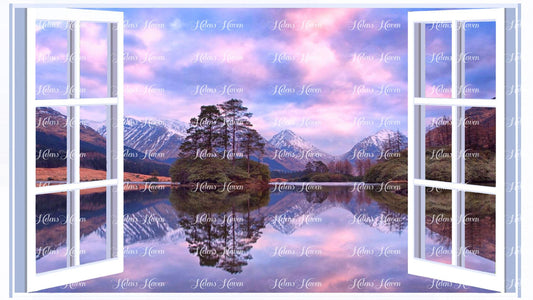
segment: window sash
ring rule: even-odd
[[[495,187],[478,185],[462,183],[446,182],[433,180],[419,179],[413,179],[413,184],[416,186],[428,187],[442,189],[463,191],[464,192],[477,193],[493,195],[497,195],[498,189]]]
[[[27,149],[26,168],[26,291],[33,291],[92,278],[123,272],[123,110],[123,13],[119,12],[48,8],[26,8],[26,15],[26,136],[26,145]],[[35,51],[36,47],[35,24],[37,20],[57,20],[69,22],[69,55],[74,58],[69,62],[68,79],[71,92],[66,99],[36,100],[35,93]],[[73,126],[67,127],[67,151],[74,154],[67,159],[67,184],[36,187],[36,175],[35,148],[36,144],[35,117],[36,107],[67,106],[67,118],[72,121]],[[35,213],[36,195],[67,191],[67,215],[74,221],[67,224],[67,246],[73,255],[67,258],[67,267],[37,274],[35,256],[36,240]],[[108,60],[107,81],[108,97],[100,98],[80,98],[80,25],[83,21],[108,23]],[[106,146],[107,174],[105,180],[80,182],[80,106],[106,105],[107,142]],[[80,190],[106,186],[106,259],[95,263],[80,264]]]
[[[451,106],[474,107],[489,107],[493,108],[497,107],[497,99],[477,99],[455,98],[435,98],[415,97],[413,101],[413,105],[434,106],[448,106],[453,107]]]
[[[81,98],[59,99],[36,100],[35,107],[44,107],[65,106],[84,106],[107,105],[118,105],[120,99],[116,97],[109,97],[107,98]]]
[[[506,275],[513,273],[506,268],[506,261],[510,260],[505,256],[506,226],[506,203],[505,177],[506,165],[505,158],[506,142],[505,106],[506,102],[505,87],[505,45],[506,37],[505,32],[506,10],[502,9],[486,9],[410,12],[408,19],[408,38],[409,54],[408,75],[409,81],[408,94],[409,108],[408,112],[409,150],[408,179],[409,183],[408,204],[409,233],[408,238],[408,268],[410,274],[446,280],[498,291],[506,291]],[[495,231],[496,239],[495,274],[464,269],[464,254],[460,249],[465,243],[464,222],[452,222],[452,264],[448,265],[425,260],[425,187],[443,188],[452,190],[452,220],[458,220],[464,213],[464,192],[479,192],[496,196],[496,226]],[[464,126],[457,122],[464,114],[464,106],[496,107],[496,187],[486,187],[464,183],[464,158],[460,158],[455,154],[464,149]],[[491,21],[496,23],[496,99],[464,99],[457,88],[464,82],[464,62],[457,60],[458,54],[464,50],[464,26],[460,26],[462,22],[475,22],[478,21]],[[452,98],[425,98],[425,23],[445,22],[452,24]],[[425,105],[447,106],[452,108],[452,182],[443,182],[425,179]]]

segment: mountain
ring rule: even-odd
[[[311,150],[315,148],[314,146],[309,143],[299,136],[297,136],[293,131],[285,129],[273,136],[269,142],[278,149],[282,150],[286,150],[296,152],[304,150]]]
[[[472,150],[495,150],[496,133],[495,126],[495,108],[473,107],[466,110],[464,119],[465,129],[465,140],[466,148]],[[434,126],[427,129],[426,136],[426,147],[434,147],[447,146],[451,144],[451,123],[447,122],[439,122],[438,126]]]
[[[36,111],[36,166],[45,168],[62,167],[66,166],[67,148],[66,140],[67,128],[67,120],[65,115],[51,108],[43,107],[38,107]],[[80,166],[93,169],[105,170],[106,166],[105,156],[106,150],[106,140],[91,127],[82,124],[80,127],[80,151],[83,155],[80,158]]]
[[[150,155],[155,159],[172,163],[179,153],[179,148],[186,136],[187,124],[183,122],[175,120],[160,120],[140,119],[129,117],[125,117],[124,122],[124,145],[143,153]],[[98,130],[101,135],[105,135],[106,131],[105,125],[102,124]]]
[[[36,166],[39,168],[53,168],[66,166],[66,159],[65,161],[67,147],[66,143],[67,125],[67,117],[60,112],[48,107],[38,107],[36,111]],[[98,122],[82,120],[80,127],[80,162],[80,167],[101,170],[106,170],[106,148],[105,127],[102,122]],[[148,157],[146,152],[141,152],[125,145],[124,150],[124,171],[136,173],[149,174],[155,170],[162,176],[168,176],[170,166],[158,157]],[[99,127],[99,132],[92,127]]]
[[[339,158],[342,160],[346,159],[350,161],[370,159],[371,160],[376,160],[382,156],[388,149],[393,152],[399,152],[407,147],[407,137],[398,131],[393,131],[389,129],[382,129],[374,134],[363,139],[357,143],[346,153]]]
[[[290,172],[304,170],[307,163],[311,161],[321,161],[325,163],[338,159],[342,160],[347,159],[352,162],[358,159],[370,158],[372,160],[378,159],[384,150],[395,147],[401,150],[406,149],[407,139],[403,134],[386,129],[381,130],[375,134],[360,141],[349,151],[343,155],[336,157],[323,151],[301,137],[291,130],[285,129],[276,134],[269,140],[263,139],[265,146],[264,153],[261,157],[251,156],[255,160],[267,164],[272,171]],[[150,160],[168,163],[172,163],[179,155],[179,148],[187,134],[188,124],[175,120],[164,120],[142,119],[131,117],[124,117],[124,144],[126,149],[125,158],[146,158]],[[105,122],[98,122],[90,120],[81,120],[87,132],[84,139],[82,135],[82,141],[91,140],[97,142],[96,132],[100,135],[100,139],[105,138],[106,130]],[[389,140],[396,141],[395,145],[389,145]]]
[[[282,131],[273,136],[265,145],[265,153],[264,157],[292,171],[303,170],[307,162],[320,160],[326,163],[334,159],[333,156],[319,149],[302,138],[290,130],[282,130]],[[262,160],[267,164],[272,165],[268,161]],[[276,170],[276,169],[271,167],[271,169]]]

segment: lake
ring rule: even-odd
[[[150,185],[145,189],[128,190],[125,185],[124,223],[125,256],[123,273],[45,290],[49,292],[355,292],[486,292],[479,289],[430,279],[407,274],[407,198],[401,191],[381,185],[338,184],[334,185],[302,184],[293,185],[280,183],[267,190],[248,193],[240,192],[199,191]],[[66,199],[62,194],[37,196],[37,244],[37,273],[66,267]],[[96,190],[81,194],[81,264],[105,259],[105,192]],[[472,246],[466,254],[468,267],[491,272],[494,268],[494,253],[484,248],[494,240],[490,229],[494,220],[490,213],[479,216],[470,215],[477,225],[467,226],[467,244]],[[428,214],[426,225],[426,255],[428,259],[449,263],[451,246],[450,233],[451,223],[446,221],[447,206],[440,205],[433,215]],[[446,194],[442,193],[435,199],[446,198]]]

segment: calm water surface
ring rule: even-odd
[[[318,188],[274,189],[252,193],[193,192],[186,189],[154,188],[150,190],[126,192],[124,212],[125,265],[123,273],[46,290],[52,292],[483,292],[483,290],[407,275],[407,197],[391,191],[354,190],[352,186],[323,186]],[[47,222],[37,220],[37,272],[65,267],[66,237],[64,222],[56,222],[64,212],[64,197],[50,195],[38,201],[37,216],[47,216]],[[105,259],[105,192],[82,194],[81,203],[81,264]],[[445,262],[449,259],[450,243],[448,225],[434,221],[426,230],[426,255],[433,260]],[[494,267],[493,252],[467,252],[469,267],[490,272]],[[477,230],[470,240],[471,245],[485,245],[491,236]],[[492,221],[481,218],[480,223]]]

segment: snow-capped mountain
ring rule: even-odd
[[[299,136],[297,136],[293,131],[285,129],[273,136],[269,142],[277,148],[279,149],[294,150],[305,150],[312,149],[315,147],[309,143]]]
[[[326,163],[334,159],[333,156],[319,149],[290,130],[283,130],[271,138],[267,143],[273,148],[268,154],[272,157],[268,157],[284,165],[284,162],[291,162],[292,167],[288,169],[303,169],[308,161],[322,161]]]
[[[141,119],[130,117],[125,117],[124,122],[124,145],[132,148],[147,155],[156,160],[165,161],[171,160],[178,157],[180,146],[184,140],[188,126],[186,123],[176,120],[163,120]],[[105,135],[106,131],[105,125],[103,124],[97,129],[100,134]],[[98,126],[94,124],[92,126]]]
[[[269,140],[263,139],[265,146],[265,151],[260,160],[269,166],[271,170],[284,171],[296,171],[303,170],[309,161],[321,161],[325,163],[338,159],[342,160],[347,159],[352,162],[356,160],[369,158],[373,160],[379,159],[381,155],[388,150],[392,152],[405,149],[407,145],[407,137],[399,132],[387,129],[383,129],[372,135],[365,138],[359,142],[349,151],[343,155],[336,157],[321,150],[292,131],[285,129],[276,134]],[[177,120],[162,120],[140,119],[132,117],[126,117],[124,121],[124,145],[151,157],[150,158],[160,161],[172,162],[179,155],[179,148],[187,134],[188,124]],[[102,135],[106,134],[105,123],[88,120],[82,120],[83,123],[93,128]]]
[[[389,129],[382,129],[374,134],[365,138],[354,145],[351,150],[340,157],[342,159],[347,159],[351,161],[368,159],[375,160],[379,159],[382,155],[387,155],[387,152],[399,152],[407,147],[407,137],[398,131],[393,131]]]

